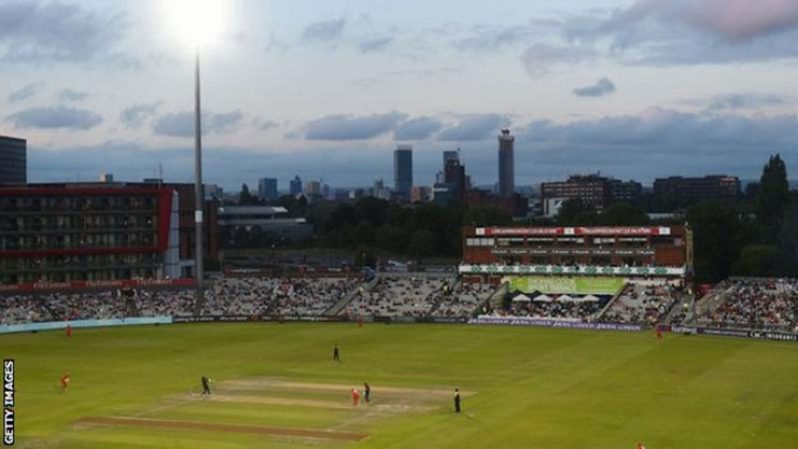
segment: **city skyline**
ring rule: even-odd
[[[398,144],[414,145],[414,185],[431,185],[440,166],[441,151],[461,148],[461,158],[476,185],[496,184],[496,133],[509,126],[515,136],[515,178],[518,186],[596,171],[649,183],[658,176],[724,173],[755,180],[769,154],[779,152],[790,166],[798,158],[797,75],[798,4],[786,1],[705,0],[694,2],[607,1],[527,2],[509,0],[483,4],[442,1],[434,4],[375,2],[234,2],[225,38],[205,52],[205,181],[233,189],[267,174],[284,186],[296,173],[303,179],[323,179],[333,185],[368,185],[375,179],[392,179],[392,152]],[[172,41],[153,12],[157,2],[45,2],[22,0],[0,4],[0,13],[9,23],[0,32],[0,59],[5,69],[0,76],[0,134],[28,139],[29,182],[96,179],[104,171],[131,182],[162,173],[170,182],[191,180],[191,54]]]

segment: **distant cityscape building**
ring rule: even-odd
[[[390,199],[390,194],[389,190],[385,188],[383,179],[379,179],[374,181],[373,187],[371,193],[373,197],[386,200]]]
[[[224,194],[223,188],[215,184],[206,184],[202,187],[204,192],[206,201],[212,200],[222,201]]]
[[[459,161],[459,153],[460,155],[459,148],[457,151],[447,150],[448,151],[443,151],[443,166],[445,167],[449,161]]]
[[[741,193],[741,182],[736,176],[718,175],[710,175],[703,177],[684,177],[678,176],[655,179],[653,187],[655,197],[661,201],[673,202],[678,205],[685,205],[703,201],[736,201]]]
[[[499,197],[510,197],[515,191],[514,164],[514,142],[515,138],[510,133],[510,129],[502,129],[501,133],[498,137],[499,148],[498,152],[499,168]]]
[[[626,202],[632,204],[637,203],[641,198],[643,190],[642,184],[633,180],[627,181],[625,182],[617,179],[609,178],[611,184],[613,201],[618,202]]]
[[[578,199],[585,205],[600,210],[615,202],[627,202],[633,204],[637,203],[642,195],[642,184],[632,180],[626,182],[617,179],[601,176],[597,173],[587,175],[576,175],[569,177],[567,181],[545,182],[541,184],[541,200],[543,208],[543,214],[548,217],[555,216],[563,202],[570,199]]]
[[[408,145],[399,145],[394,152],[394,190],[399,197],[403,199],[409,199],[413,182],[413,169],[412,146]]]
[[[309,181],[306,185],[304,190],[307,195],[317,195],[317,196],[322,194],[321,187],[321,183],[318,181]]]
[[[27,143],[25,139],[4,136],[0,135],[0,185],[25,184],[27,181]]]
[[[414,186],[411,190],[411,202],[416,203],[429,201],[430,197],[431,197],[432,191],[429,187],[423,186]]]
[[[261,178],[258,182],[258,196],[262,199],[268,200],[272,201],[278,199],[277,179],[273,178]]]
[[[544,207],[544,215],[549,215],[553,212],[546,210],[546,204],[553,204],[547,200],[554,199],[559,199],[563,200],[572,199],[579,199],[584,205],[598,209],[602,209],[609,205],[613,198],[613,184],[609,179],[596,175],[575,175],[570,177],[565,181],[545,182],[541,184],[541,195]]]
[[[466,204],[470,207],[488,207],[500,209],[511,216],[518,217],[526,216],[529,211],[528,199],[517,193],[507,197],[500,197],[488,190],[476,189],[470,189],[466,191],[465,200]]]
[[[439,204],[444,204],[452,202],[463,202],[467,189],[467,177],[465,173],[465,166],[460,163],[459,151],[443,151],[443,170],[436,177],[436,182],[433,189],[434,201]]]
[[[303,191],[303,186],[301,178],[297,175],[296,175],[294,179],[290,181],[290,185],[289,190],[291,195],[293,196],[301,194]]]

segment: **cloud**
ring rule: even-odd
[[[65,4],[57,2],[40,2],[28,0],[11,0],[0,3],[0,60],[14,62],[81,62],[122,58],[112,50],[127,28],[127,22],[123,15],[109,15],[91,12],[75,4]]]
[[[36,107],[23,110],[9,116],[5,119],[12,122],[16,128],[64,129],[79,130],[86,130],[94,127],[100,124],[103,120],[102,116],[86,109],[78,109],[61,106],[54,107]]]
[[[406,114],[394,111],[384,114],[375,114],[367,116],[330,115],[308,122],[304,130],[304,137],[308,140],[359,140],[370,139],[394,130],[401,122],[407,118]]]
[[[798,28],[798,2],[791,0],[675,0],[668,1],[647,0],[638,0],[626,9],[616,10],[604,27],[624,28],[640,24],[646,26],[653,22],[659,22],[683,25],[715,36],[731,42],[737,43]]]
[[[489,139],[510,122],[508,116],[497,114],[472,114],[463,116],[457,125],[445,129],[436,137],[440,141],[477,141]]]
[[[276,52],[283,53],[287,52],[290,48],[290,44],[277,37],[273,34],[270,34],[266,44],[264,48],[264,53],[269,53]]]
[[[587,45],[554,45],[546,43],[537,43],[528,47],[522,54],[521,59],[523,64],[529,73],[533,75],[541,75],[546,73],[555,66],[572,65],[593,60],[597,58],[599,54],[595,49]]]
[[[123,110],[120,114],[119,118],[126,128],[139,128],[145,120],[155,115],[162,102],[158,101],[159,102],[136,104],[131,106]]]
[[[301,37],[306,41],[319,42],[326,42],[335,40],[341,36],[346,26],[346,18],[342,18],[332,20],[315,22],[308,25],[304,30]]]
[[[712,115],[680,112],[672,109],[660,108],[650,108],[638,115],[609,116],[593,120],[582,120],[564,124],[558,124],[548,121],[538,121],[530,124],[517,140],[532,139],[537,143],[596,146],[608,145],[620,147],[627,146],[636,151],[644,151],[643,148],[668,147],[680,148],[676,153],[660,152],[664,156],[678,157],[678,153],[688,154],[703,146],[716,147],[750,145],[777,146],[781,143],[798,142],[798,117],[791,115],[772,116]]]
[[[375,38],[366,39],[360,42],[359,48],[362,53],[366,53],[378,51],[382,50],[389,46],[395,39],[392,37],[381,37]]]
[[[266,120],[258,125],[258,129],[262,131],[264,131],[272,129],[277,128],[280,126],[277,122],[270,120]]]
[[[607,78],[600,78],[595,84],[574,89],[573,91],[574,95],[582,97],[599,97],[611,94],[615,92],[616,88],[613,82]]]
[[[394,139],[402,141],[411,140],[424,140],[429,138],[443,128],[443,123],[439,120],[435,118],[425,116],[411,119],[404,122],[399,125],[394,132]]]
[[[455,41],[454,45],[458,49],[462,50],[485,51],[495,51],[504,47],[511,46],[528,41],[534,34],[537,27],[526,25],[496,26],[478,25],[471,30],[468,35]]]
[[[597,9],[577,14],[562,14],[556,19],[538,22],[541,31],[531,35],[521,59],[530,74],[541,75],[555,68],[599,60],[625,65],[664,66],[790,60],[798,57],[798,0],[636,0],[629,6],[609,11]]]
[[[688,104],[703,106],[709,111],[717,112],[730,110],[745,109],[756,109],[766,106],[775,106],[787,104],[793,101],[791,98],[779,95],[771,94],[743,93],[735,93],[715,96],[707,99],[691,100],[684,102]]]
[[[195,132],[194,112],[180,112],[160,116],[152,125],[152,129],[155,134],[159,135],[177,137],[193,137]],[[243,114],[240,110],[237,110],[225,113],[215,113],[208,111],[204,111],[202,115],[202,128],[203,134],[223,134],[231,131],[243,120]]]
[[[31,98],[35,96],[43,88],[44,84],[43,82],[38,82],[29,84],[15,91],[11,92],[8,97],[8,103],[14,103],[26,100]]]
[[[656,177],[674,175],[702,176],[708,173],[725,173],[753,179],[758,177],[768,154],[779,153],[787,160],[798,159],[798,117],[794,115],[752,116],[729,114],[686,113],[664,108],[652,108],[635,115],[608,116],[565,123],[557,123],[550,121],[536,121],[516,130],[516,170],[541,179],[559,179],[574,173],[600,171],[612,176],[629,177],[642,181],[649,181]]]
[[[203,129],[210,133],[225,133],[230,131],[243,120],[243,113],[239,110],[235,110],[229,112],[216,114],[212,113],[207,113],[208,117],[204,117]]]
[[[60,91],[59,97],[62,101],[75,102],[83,101],[89,97],[89,94],[84,92],[76,91],[72,89],[67,88]]]

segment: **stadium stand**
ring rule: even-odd
[[[275,291],[276,305],[275,312],[279,315],[316,316],[322,314],[359,285],[359,280],[343,278],[309,278],[305,279],[288,279],[282,282]]]
[[[51,311],[44,306],[44,300],[38,297],[17,295],[0,297],[0,325],[7,325],[32,322],[54,321],[54,319]]]
[[[267,314],[274,302],[275,291],[281,282],[279,278],[243,278],[232,277],[216,280],[206,295],[206,303],[203,311],[204,315],[220,316],[229,315],[243,315],[250,316]]]
[[[444,295],[432,310],[431,315],[435,317],[450,318],[465,318],[471,316],[477,307],[489,299],[496,289],[493,285],[482,283],[476,283],[460,282],[453,290],[452,294]]]
[[[622,323],[654,324],[661,321],[679,301],[681,294],[679,289],[664,282],[652,281],[635,281],[627,284],[621,293],[602,315],[601,320],[605,322]]]
[[[380,277],[376,285],[370,290],[363,289],[356,294],[353,300],[343,311],[345,315],[354,317],[367,316],[392,317],[421,317],[429,315],[433,307],[450,286],[454,284],[454,279],[445,278],[399,277],[385,276]]]
[[[732,278],[721,283],[706,297],[698,302],[700,306],[698,316],[694,318],[693,324],[710,327],[760,329],[765,329],[798,332],[798,279],[750,278]],[[705,302],[712,302],[710,307],[703,306]]]

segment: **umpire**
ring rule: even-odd
[[[203,388],[203,392],[202,395],[205,396],[210,396],[211,392],[209,384],[210,384],[210,379],[207,377],[203,375],[202,377],[201,375],[201,383]]]
[[[461,397],[460,393],[459,388],[455,388],[454,399],[454,408],[456,413],[460,413],[461,411]]]

